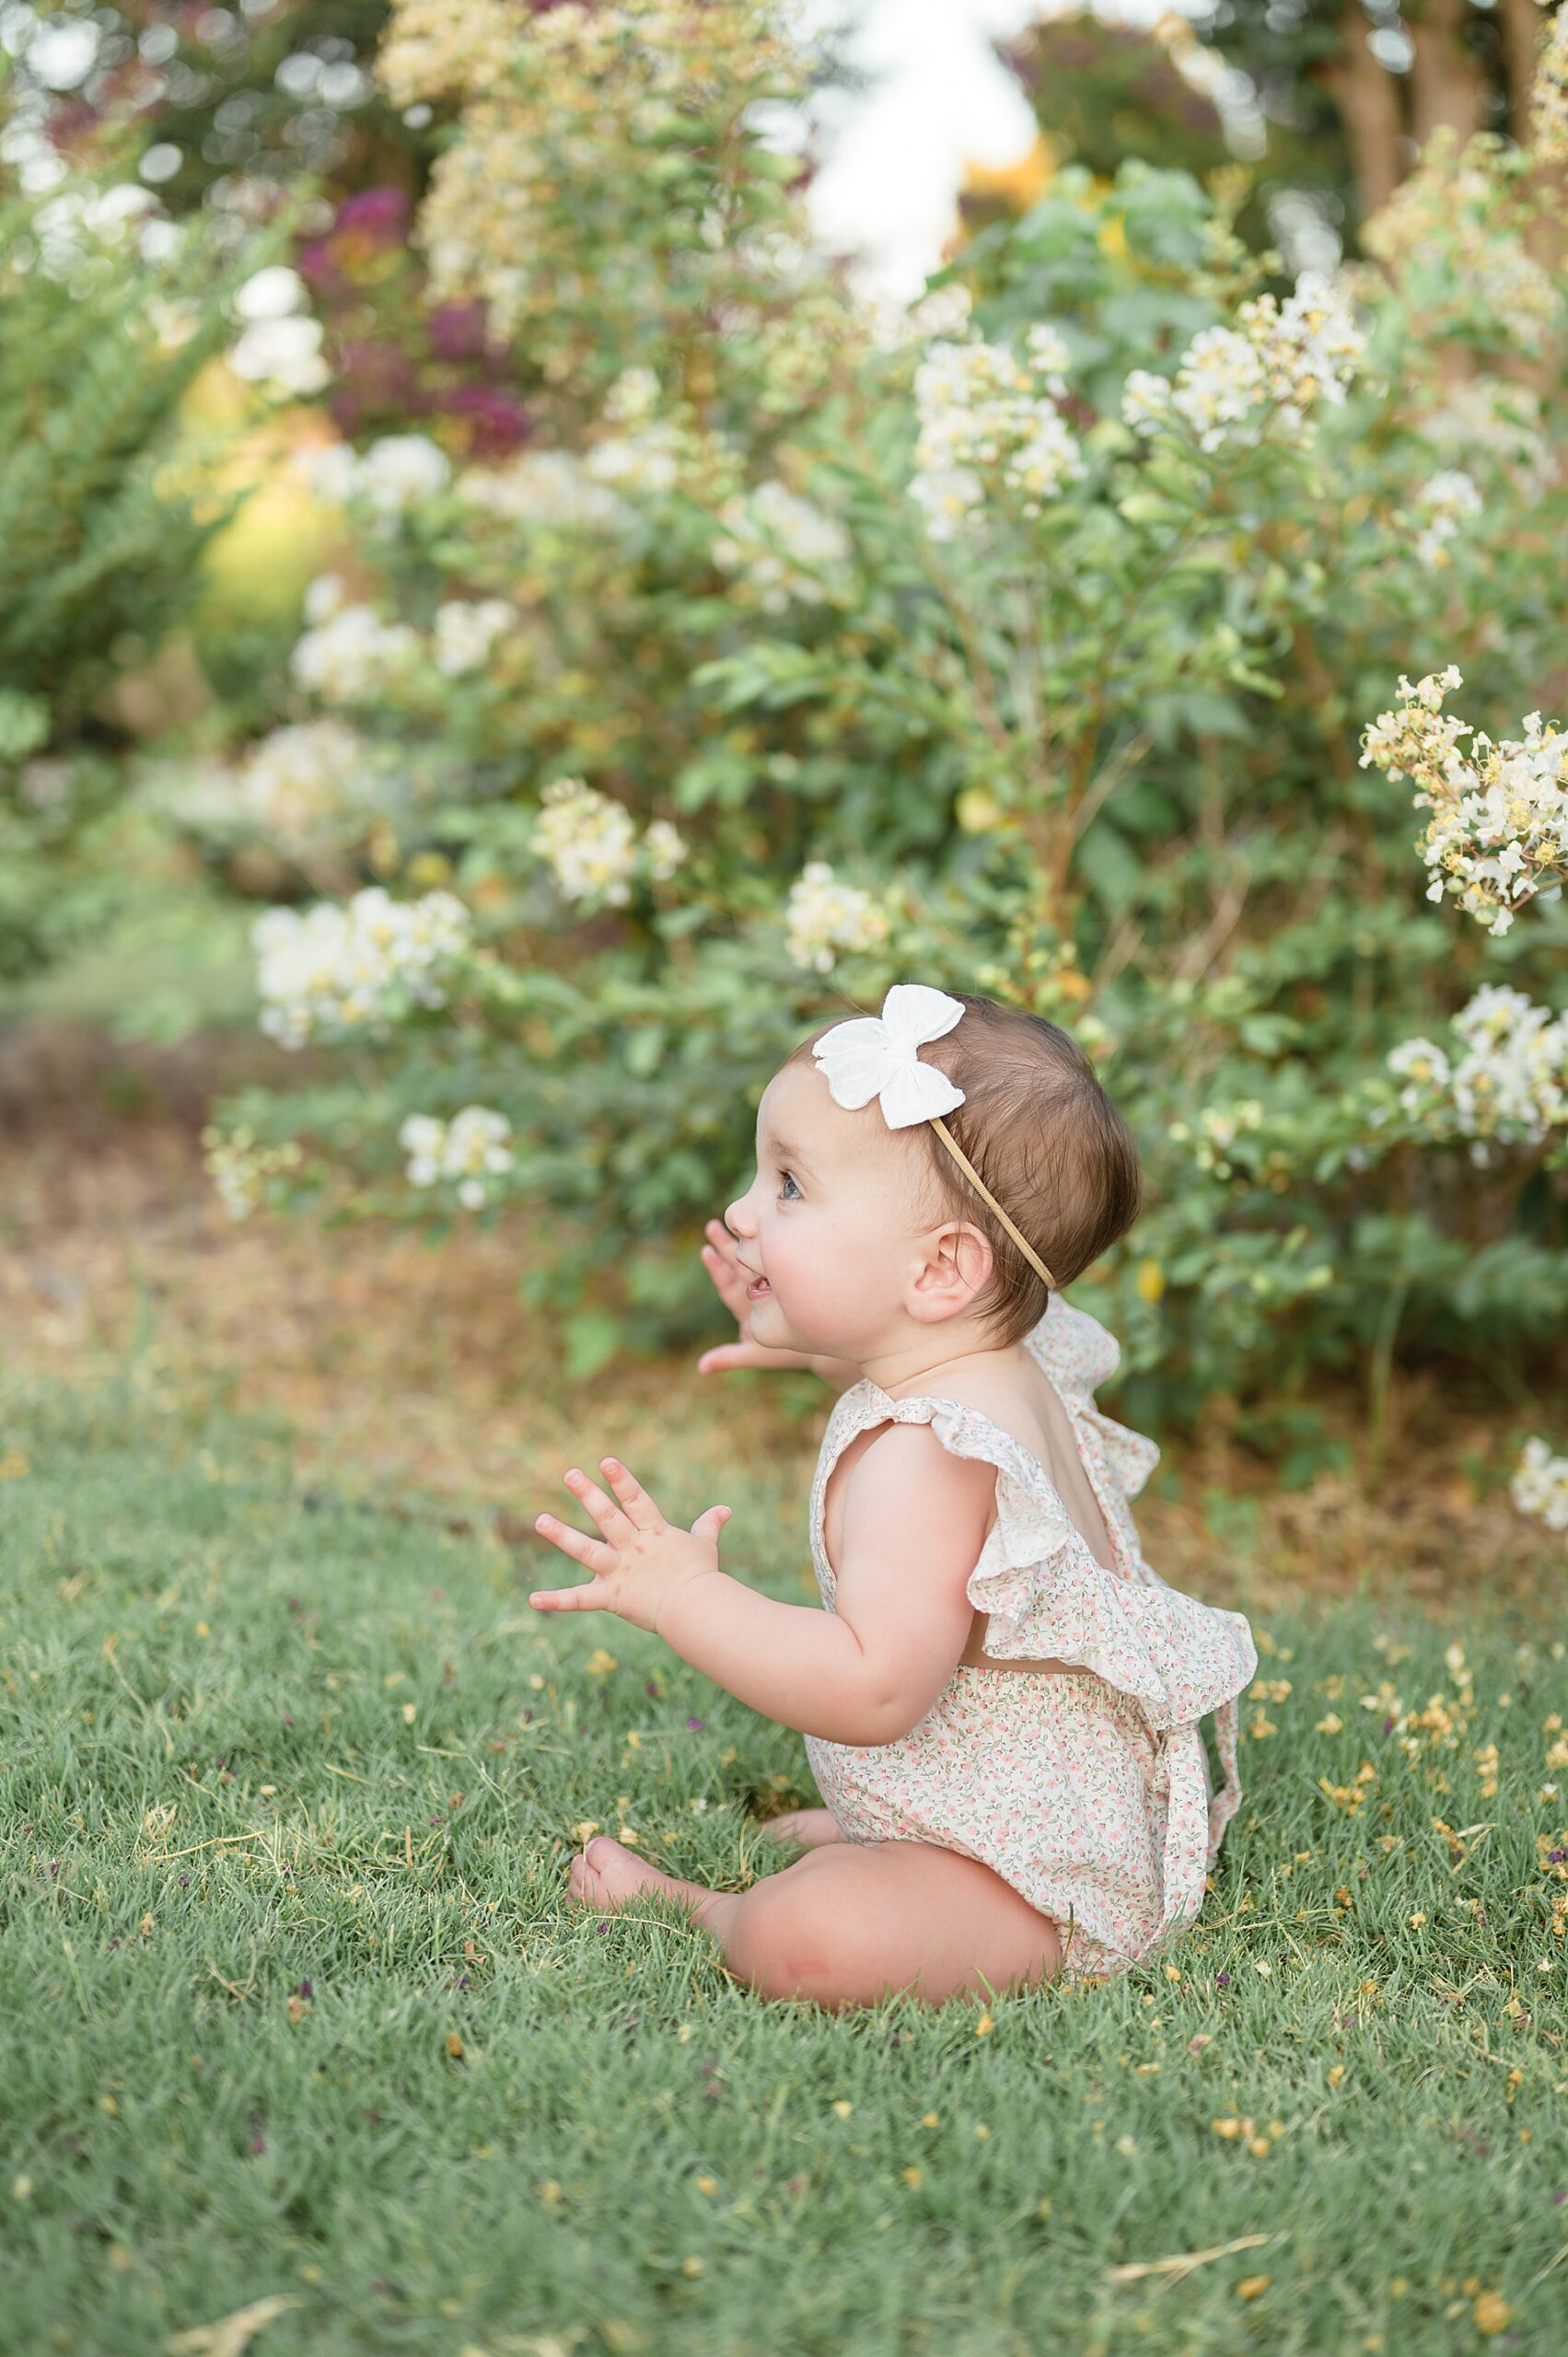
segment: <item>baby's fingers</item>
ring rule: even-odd
[[[664,1517],[652,1498],[627,1468],[617,1459],[608,1457],[601,1459],[601,1467],[626,1515],[637,1529],[654,1531],[665,1527]]]
[[[587,1584],[573,1588],[552,1591],[531,1592],[528,1600],[533,1608],[544,1611],[578,1611],[613,1608],[609,1602],[609,1584],[597,1576]]]
[[[547,1514],[541,1514],[536,1517],[535,1529],[540,1536],[597,1574],[612,1570],[617,1561],[615,1550],[601,1540],[589,1538]]]

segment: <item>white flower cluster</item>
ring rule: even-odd
[[[282,1046],[296,1050],[313,1039],[363,1033],[379,1037],[412,1006],[445,1006],[458,969],[472,945],[469,910],[451,894],[437,890],[412,902],[394,902],[381,887],[361,889],[345,905],[324,901],[304,913],[273,907],[258,919],[252,932],[261,1004],[261,1028]]]
[[[1553,1456],[1545,1440],[1536,1435],[1527,1441],[1511,1483],[1512,1499],[1520,1513],[1540,1519],[1551,1530],[1568,1532],[1568,1456]]]
[[[792,598],[820,602],[828,593],[821,575],[847,563],[853,550],[848,533],[836,519],[775,480],[758,485],[749,495],[727,500],[719,512],[726,535],[714,542],[712,555],[722,570],[738,572],[756,591],[763,611],[783,613]]]
[[[995,473],[1030,518],[1087,470],[1078,443],[1054,404],[1066,392],[1071,354],[1057,330],[1044,322],[1029,327],[1025,338],[1026,360],[984,341],[932,343],[915,374],[914,387],[919,429],[910,494],[924,511],[927,537],[939,541],[956,540],[986,499],[988,473]]]
[[[434,659],[437,668],[447,677],[459,677],[482,668],[498,641],[517,622],[517,610],[506,599],[494,598],[479,600],[448,600],[437,605],[434,617]]]
[[[1342,404],[1366,346],[1342,290],[1323,272],[1304,272],[1283,306],[1270,294],[1242,304],[1234,328],[1210,327],[1192,339],[1172,381],[1144,370],[1131,371],[1123,389],[1123,423],[1144,435],[1178,421],[1205,452],[1253,446],[1274,425],[1285,438],[1303,440],[1311,432],[1310,412],[1321,402]]]
[[[1568,734],[1544,724],[1539,713],[1525,716],[1523,738],[1496,743],[1442,709],[1445,696],[1463,683],[1456,666],[1416,682],[1400,678],[1400,708],[1383,713],[1364,733],[1361,766],[1377,766],[1393,783],[1408,777],[1416,784],[1415,805],[1433,813],[1417,846],[1432,876],[1426,897],[1434,902],[1453,896],[1496,936],[1507,932],[1519,907],[1568,875]],[[1468,753],[1459,749],[1465,737],[1474,738]]]
[[[1440,403],[1417,420],[1419,431],[1439,457],[1453,464],[1487,460],[1526,498],[1539,498],[1551,486],[1555,470],[1552,452],[1541,424],[1541,400],[1535,389],[1508,378],[1481,375],[1446,385]]]
[[[488,1181],[512,1168],[515,1158],[508,1144],[512,1129],[505,1114],[479,1106],[468,1106],[446,1121],[428,1115],[412,1114],[402,1122],[398,1137],[408,1156],[406,1176],[412,1186],[423,1188],[455,1179],[458,1202],[470,1210],[482,1208],[490,1195]]]
[[[563,449],[525,450],[501,468],[470,467],[457,480],[456,492],[464,502],[500,518],[524,525],[598,529],[621,526],[632,512],[613,492],[592,479],[578,458]]]
[[[1458,534],[1461,521],[1481,514],[1484,503],[1473,477],[1463,470],[1444,470],[1433,475],[1416,492],[1414,504],[1417,514],[1423,521],[1413,546],[1418,562],[1434,571],[1452,562],[1446,543]]]
[[[323,389],[331,374],[321,350],[323,331],[321,321],[308,315],[308,292],[299,273],[285,264],[273,264],[256,273],[238,289],[232,308],[243,329],[226,356],[230,369],[246,381],[264,384],[285,395],[308,396]]]
[[[384,622],[369,605],[343,603],[336,576],[325,575],[310,586],[306,612],[315,624],[298,638],[290,656],[290,670],[298,686],[331,704],[352,704],[367,701],[418,662],[423,651],[419,633],[407,624]]]
[[[640,865],[652,880],[668,880],[688,856],[688,847],[676,828],[667,820],[652,821],[638,845],[635,820],[624,806],[577,778],[562,778],[544,787],[540,816],[530,836],[531,848],[550,865],[562,896],[571,901],[601,897],[610,906],[624,906],[631,898],[631,880]]]
[[[1568,162],[1568,16],[1560,6],[1551,20],[1538,64],[1531,93],[1531,143],[1537,166],[1547,167]]]
[[[1568,1016],[1555,1016],[1510,986],[1485,985],[1453,1019],[1454,1053],[1423,1037],[1401,1043],[1388,1057],[1388,1071],[1407,1083],[1399,1098],[1403,1110],[1414,1119],[1428,1119],[1438,1133],[1484,1141],[1538,1144],[1552,1130],[1568,1125]]]
[[[299,462],[315,494],[329,505],[355,502],[382,516],[397,516],[444,491],[451,477],[451,465],[443,449],[427,435],[412,433],[383,436],[360,454],[347,444],[340,443],[302,452]]]
[[[790,889],[786,906],[786,954],[796,965],[821,973],[830,973],[841,954],[872,949],[887,940],[890,929],[888,916],[867,891],[835,880],[831,865],[819,861],[809,862]]]
[[[1222,1179],[1231,1176],[1233,1167],[1226,1154],[1241,1135],[1262,1130],[1265,1113],[1260,1100],[1241,1100],[1229,1108],[1207,1107],[1201,1109],[1194,1123],[1179,1120],[1170,1125],[1167,1133],[1175,1144],[1191,1144],[1195,1167]]]
[[[652,370],[639,365],[624,370],[606,396],[602,419],[616,431],[589,447],[583,463],[589,477],[596,482],[633,493],[659,493],[672,488],[679,479],[685,438],[675,423],[658,418],[659,380]]]
[[[292,1140],[278,1147],[264,1147],[247,1125],[226,1133],[212,1125],[202,1132],[204,1166],[229,1219],[237,1224],[249,1216],[265,1202],[269,1182],[298,1169],[303,1158],[299,1145]]]
[[[261,837],[289,853],[305,853],[341,831],[344,819],[371,807],[370,750],[355,731],[339,719],[326,718],[279,728],[258,743],[241,770],[238,796],[240,814]]]

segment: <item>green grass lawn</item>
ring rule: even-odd
[[[1568,2047],[1563,2046],[1568,1769],[1550,1764],[1568,1696],[1562,1643],[1503,1625],[1442,1631],[1365,1601],[1257,1623],[1268,1691],[1244,1707],[1243,1800],[1201,1925],[1169,1960],[1107,1983],[931,2014],[903,2000],[842,2020],[759,2002],[726,1980],[707,1942],[669,1911],[595,1920],[563,1905],[564,1862],[585,1820],[630,1836],[671,1868],[735,1887],[779,1864],[755,1814],[809,1793],[800,1743],[714,1691],[647,1637],[605,1619],[540,1622],[523,1596],[555,1552],[296,1493],[282,1431],[197,1416],[134,1377],[0,1397],[0,1662],[5,1710],[0,2347],[142,2354],[260,2301],[289,2300],[259,2327],[258,2357],[319,2351],[734,2353],[1292,2351],[1561,2351],[1568,2340]],[[754,1575],[795,1596],[804,1506],[749,1468],[748,1496],[780,1538]],[[672,1467],[660,1502],[695,1514]]]

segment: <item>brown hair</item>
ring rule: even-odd
[[[1141,1177],[1134,1142],[1124,1120],[1102,1086],[1088,1058],[1066,1031],[1044,1017],[971,993],[950,992],[964,1004],[965,1016],[946,1036],[922,1044],[918,1052],[964,1092],[964,1102],[943,1119],[976,1171],[1055,1276],[1059,1288],[1068,1286],[1130,1228],[1140,1208]],[[923,1124],[923,1149],[935,1216],[954,1213],[981,1230],[993,1247],[993,1272],[974,1310],[1002,1349],[1009,1347],[1035,1327],[1045,1312],[1049,1290],[928,1122]],[[807,1061],[827,1025],[796,1049],[789,1062]]]

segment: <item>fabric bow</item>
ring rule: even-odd
[[[927,985],[893,985],[886,994],[880,1017],[857,1017],[837,1024],[816,1043],[813,1053],[835,1102],[848,1109],[859,1109],[877,1096],[889,1128],[900,1129],[948,1113],[965,1101],[963,1093],[937,1068],[918,1059],[918,1046],[950,1032],[966,1011],[961,1001]]]

